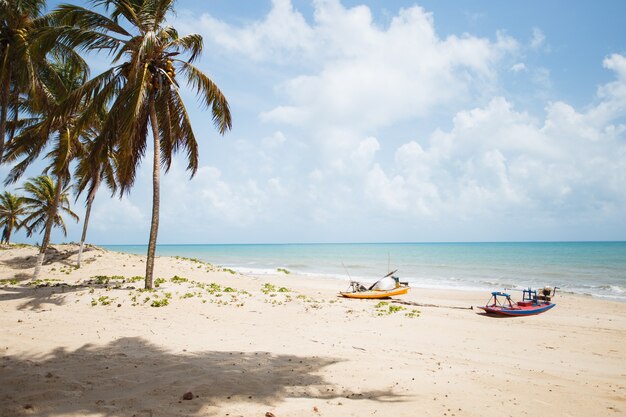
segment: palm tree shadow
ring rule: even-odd
[[[25,309],[34,310],[44,309],[46,305],[61,306],[65,304],[65,294],[86,289],[84,285],[70,285],[62,283],[58,283],[51,286],[49,285],[38,287],[32,287],[25,285],[0,288],[0,302],[12,300],[24,299],[26,301],[17,308],[24,311]]]
[[[50,265],[57,262],[67,266],[74,266],[75,262],[71,259],[77,256],[79,249],[62,249],[60,250],[50,245],[47,249],[43,264],[46,265]],[[37,259],[37,255],[31,255],[29,256],[15,257],[2,261],[3,264],[13,269],[23,270],[24,269],[30,269],[35,267]],[[95,250],[91,245],[85,245],[83,252],[84,253]]]
[[[379,401],[398,401],[399,397],[388,391],[357,393],[340,389],[324,379],[320,374],[321,369],[340,361],[329,357],[311,357],[291,355],[276,355],[265,352],[237,352],[211,351],[192,353],[172,353],[138,337],[129,337],[116,340],[105,346],[86,345],[74,351],[59,348],[42,358],[6,356],[2,360],[0,407],[0,416],[52,416],[94,414],[106,416],[133,415],[140,417],[156,415],[178,416],[195,414],[201,411],[203,415],[214,415],[234,404],[245,404],[259,410],[259,415],[286,398],[298,398],[330,399],[341,397],[355,397]],[[183,395],[188,392],[193,393],[193,400],[184,400]]]
[[[35,267],[37,259],[36,255],[32,256],[27,256],[13,257],[9,259],[2,261],[2,265],[3,264],[13,269],[23,270],[24,269],[30,269]]]

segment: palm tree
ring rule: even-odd
[[[0,227],[4,227],[0,242],[10,244],[11,235],[13,230],[18,230],[26,225],[25,224],[22,217],[28,214],[25,204],[25,199],[22,197],[6,191],[0,196]]]
[[[24,198],[24,204],[29,213],[23,221],[24,225],[28,227],[28,236],[31,236],[33,232],[44,230],[49,234],[47,225],[51,224],[62,229],[65,235],[67,235],[67,229],[61,213],[65,213],[78,222],[78,216],[70,209],[69,196],[69,186],[63,188],[58,186],[50,176],[44,175],[27,180],[24,184],[22,188],[28,195]],[[52,210],[57,199],[56,210]],[[53,211],[55,213],[51,218],[50,215]]]
[[[0,157],[1,161],[4,152],[8,112],[13,112],[14,127],[19,110],[19,98],[21,93],[27,93],[33,99],[40,98],[45,95],[44,90],[36,75],[37,68],[45,55],[36,53],[39,49],[33,41],[38,29],[44,25],[46,20],[42,15],[46,0],[0,0]],[[15,131],[15,126],[11,132],[11,137]]]
[[[92,132],[95,134],[89,139],[88,135],[84,135],[87,140],[85,144],[86,151],[82,158],[79,159],[75,172],[76,183],[75,186],[77,199],[83,191],[87,190],[86,206],[86,210],[77,261],[77,265],[80,269],[82,254],[84,247],[91,210],[96,194],[100,186],[104,182],[114,195],[116,193],[117,185],[115,179],[115,159],[114,154],[105,147],[100,147],[99,134],[99,126],[94,126]],[[89,158],[85,155],[96,155]]]
[[[47,88],[49,98],[44,105],[38,112],[36,108],[29,111],[34,115],[29,123],[12,142],[8,144],[5,161],[12,162],[23,159],[13,166],[5,183],[14,183],[22,176],[26,169],[39,155],[47,146],[49,150],[45,157],[51,161],[47,168],[56,179],[55,189],[56,193],[50,205],[43,239],[34,274],[34,279],[38,277],[48,244],[57,213],[57,207],[60,203],[62,189],[65,184],[69,184],[71,176],[70,171],[70,163],[81,154],[83,148],[79,137],[89,128],[81,117],[80,107],[66,108],[65,102],[73,91],[85,81],[87,76],[82,67],[76,68],[70,62],[62,61],[54,61],[40,71],[40,76]]]
[[[109,48],[113,56],[113,67],[86,83],[81,89],[82,97],[87,96],[94,109],[102,108],[106,103],[112,103],[101,137],[106,147],[117,150],[117,179],[121,195],[128,193],[134,182],[136,173],[148,145],[149,130],[151,130],[154,153],[153,158],[153,190],[152,217],[146,267],[145,288],[152,288],[155,251],[158,231],[160,200],[160,167],[169,170],[174,152],[182,150],[186,153],[188,169],[193,177],[198,167],[198,148],[185,105],[179,92],[178,80],[183,77],[202,99],[205,106],[211,109],[213,122],[221,135],[231,128],[231,116],[227,100],[214,82],[193,64],[202,52],[203,44],[201,35],[193,34],[180,37],[174,27],[166,25],[166,15],[173,10],[175,0],[91,0],[93,10],[71,5],[61,6],[51,14],[59,26],[66,25],[57,40],[69,47],[95,50]],[[102,6],[109,15],[99,14],[95,9]],[[187,54],[187,59],[177,58],[181,54]]]

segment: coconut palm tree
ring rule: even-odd
[[[13,229],[14,230],[18,230],[25,226],[22,217],[28,214],[25,204],[25,199],[21,196],[6,191],[0,195],[0,227],[4,227],[0,241],[9,245]]]
[[[12,103],[10,99],[15,96],[19,88],[24,86],[25,80],[28,76],[28,69],[33,67],[29,55],[29,42],[34,24],[34,20],[40,18],[45,4],[45,0],[0,0],[0,161],[4,151],[7,122],[7,117]]]
[[[27,194],[24,198],[24,204],[29,213],[23,221],[24,225],[28,228],[28,237],[34,232],[45,230],[47,234],[48,224],[61,228],[65,235],[67,235],[67,231],[65,223],[61,214],[66,214],[76,221],[80,218],[71,210],[69,200],[69,193],[70,187],[59,187],[51,177],[47,175],[44,175],[26,180],[22,188]],[[56,213],[51,217],[52,212]]]
[[[68,47],[99,50],[109,48],[113,57],[113,67],[86,83],[80,90],[82,97],[88,97],[94,109],[102,108],[107,102],[112,104],[100,138],[109,149],[116,149],[117,161],[117,179],[121,195],[129,191],[134,182],[137,170],[148,146],[151,131],[153,154],[153,190],[152,217],[147,256],[145,287],[152,288],[155,251],[158,231],[160,200],[160,171],[162,166],[167,173],[174,153],[181,150],[185,152],[191,177],[198,168],[198,148],[185,105],[180,94],[178,81],[183,80],[200,96],[204,104],[211,110],[213,123],[221,134],[231,128],[231,117],[228,102],[215,83],[193,64],[202,52],[203,44],[201,35],[193,34],[180,37],[176,29],[166,24],[166,15],[173,11],[174,0],[91,0],[93,8],[88,9],[71,5],[62,5],[51,13],[57,24],[66,29],[60,29],[57,40]],[[106,14],[97,13],[98,8],[104,9]]]
[[[87,189],[86,208],[77,262],[77,266],[80,268],[82,254],[84,247],[91,210],[96,194],[101,184],[105,183],[114,196],[116,192],[117,188],[115,177],[115,156],[108,148],[100,146],[102,141],[99,141],[100,125],[91,128],[92,136],[84,135],[86,141],[84,145],[86,151],[83,156],[79,160],[75,172],[75,178],[76,200]],[[85,157],[88,155],[95,155],[91,157]],[[97,119],[103,121],[102,117]]]
[[[71,92],[75,90],[86,80],[87,76],[82,67],[76,68],[69,62],[56,60],[45,67],[40,71],[40,77],[47,87],[49,98],[41,109],[31,109],[32,119],[8,145],[5,160],[11,162],[21,161],[13,166],[5,183],[14,183],[22,176],[26,169],[40,154],[46,148],[50,150],[45,156],[50,162],[46,170],[52,174],[56,180],[54,199],[50,205],[43,239],[33,278],[37,278],[43,261],[57,213],[57,207],[60,202],[61,192],[64,185],[69,184],[71,176],[70,165],[73,160],[82,153],[83,148],[80,137],[89,127],[81,117],[80,107],[65,108],[65,103]]]
[[[88,66],[83,59],[70,48],[61,43],[55,43],[47,44],[39,41],[41,35],[49,32],[51,22],[47,15],[42,15],[46,4],[46,0],[0,0],[0,162],[4,153],[8,117],[12,115],[12,127],[9,133],[9,141],[14,136],[18,120],[18,114],[22,108],[20,97],[27,96],[30,108],[38,106],[41,101],[46,101],[48,92],[39,76],[41,67],[46,65],[46,56],[50,52],[68,61],[72,61],[74,66],[82,66],[84,70]]]

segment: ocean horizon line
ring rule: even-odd
[[[157,243],[157,246],[161,245],[174,246],[226,246],[249,245],[265,245],[269,246],[274,245],[378,245],[382,244],[395,245],[418,245],[422,244],[426,245],[449,244],[521,244],[523,243],[534,244],[577,243],[585,244],[592,243],[626,243],[626,240],[521,240],[493,241],[489,240],[483,241],[382,241],[360,242],[264,242],[230,243]],[[92,245],[99,246],[148,246],[148,243],[92,243]]]

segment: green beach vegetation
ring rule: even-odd
[[[229,104],[217,85],[194,64],[203,51],[203,38],[196,34],[180,36],[177,30],[166,22],[166,18],[174,9],[175,0],[91,0],[89,8],[64,3],[44,16],[46,0],[0,0],[0,162],[12,165],[5,184],[17,182],[45,149],[48,175],[27,180],[30,196],[25,211],[7,210],[0,213],[8,242],[12,231],[30,225],[28,232],[44,231],[33,279],[38,278],[53,227],[65,228],[60,210],[78,220],[69,207],[68,190],[72,183],[77,197],[87,191],[86,209],[77,264],[79,268],[93,202],[99,186],[104,182],[112,194],[121,196],[131,191],[146,149],[153,148],[152,174],[152,210],[144,285],[146,289],[153,289],[154,260],[159,226],[161,170],[169,171],[174,153],[184,151],[191,178],[198,169],[198,146],[179,87],[184,81],[210,112],[212,123],[221,135],[232,128]],[[85,51],[110,57],[110,68],[92,78],[87,64],[79,55]],[[19,202],[21,197],[10,195],[9,203]]]

